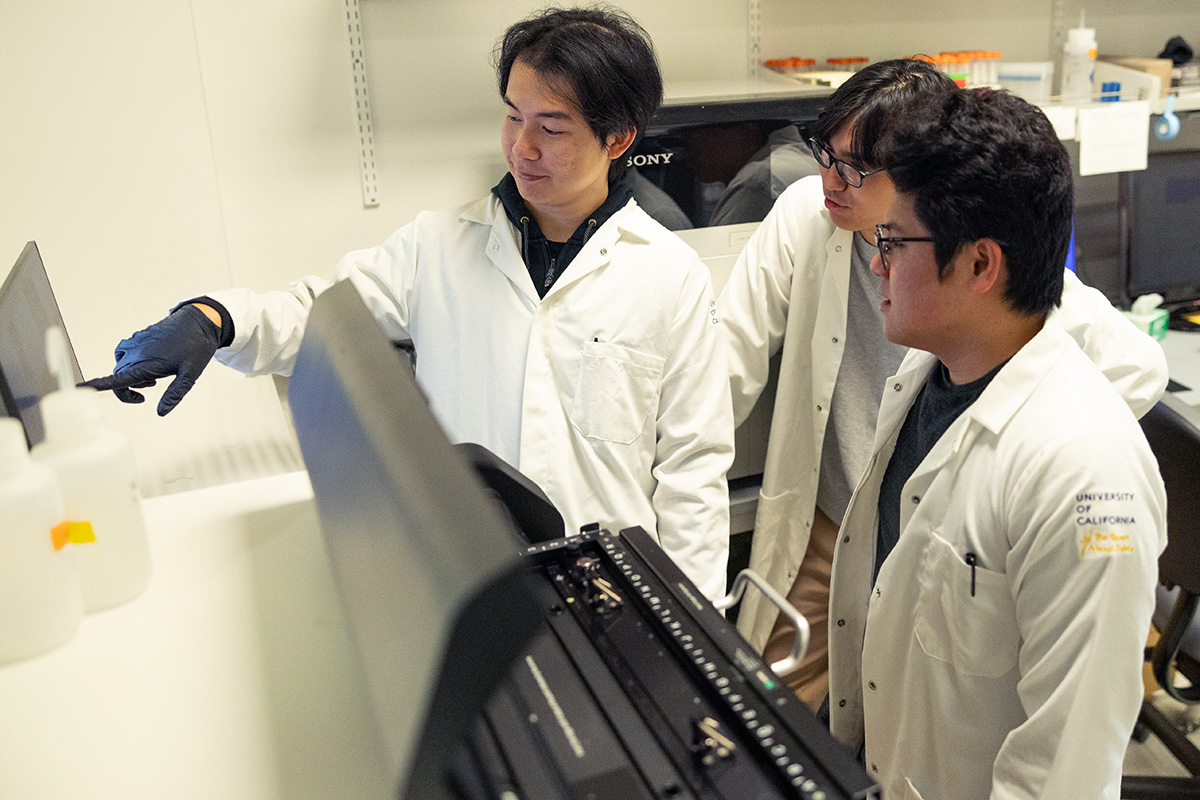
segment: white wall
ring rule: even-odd
[[[274,288],[303,273],[327,273],[343,251],[375,243],[420,211],[481,196],[503,172],[497,145],[498,104],[489,58],[496,35],[541,2],[469,0],[361,0],[382,199],[377,209],[362,208],[352,79],[342,0],[110,0],[104,3],[0,0],[0,276],[30,238],[39,242],[86,374],[107,372],[116,340],[156,320],[177,300],[227,285]],[[846,0],[833,24],[827,7],[808,0],[763,0],[764,56],[862,54],[875,58],[966,47],[996,47],[1008,58],[1046,58],[1051,0],[1013,0],[1005,4],[935,0]],[[625,5],[656,39],[667,81],[738,77],[746,63],[746,4],[729,0],[629,0]],[[1089,12],[1103,50],[1152,55],[1173,32],[1200,46],[1200,5],[1191,0],[1153,0],[1137,15],[1125,10],[1124,0],[1095,0]]]
[[[375,244],[419,210],[459,203],[483,194],[504,172],[496,146],[498,107],[489,56],[498,33],[541,3],[452,0],[363,0],[362,6],[381,191],[380,206],[364,210],[359,183],[357,126],[343,2],[336,0],[113,0],[103,3],[0,0],[0,277],[30,238],[38,241],[86,375],[109,370],[116,341],[162,316],[173,302],[231,284],[272,289],[303,273],[325,273],[348,249]],[[737,74],[745,65],[745,7],[720,0],[677,2],[636,1],[625,4],[656,37],[668,78],[689,79]]]

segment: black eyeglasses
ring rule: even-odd
[[[933,242],[936,240],[931,237],[889,237],[884,235],[886,228],[885,224],[876,225],[876,232],[875,243],[880,255],[882,265],[885,271],[891,271],[887,261],[887,254],[890,249],[890,244],[894,243],[915,242]]]
[[[856,188],[861,186],[866,177],[886,171],[882,169],[867,171],[862,171],[847,162],[835,157],[826,145],[813,138],[809,138],[808,142],[811,152],[821,167],[828,168],[835,166],[838,174],[845,183],[851,187]]]

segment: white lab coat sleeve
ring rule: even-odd
[[[1118,785],[1123,757],[1141,703],[1143,649],[1153,606],[1158,556],[1165,545],[1165,496],[1152,454],[1131,426],[1122,426],[1123,433],[1108,434],[1099,423],[1083,435],[1050,437],[1031,460],[1017,459],[1005,484],[1012,487],[1002,501],[1012,546],[1006,564],[1020,635],[1018,694],[1027,720],[1008,734],[993,765],[992,800],[1022,798],[1046,800],[1108,797],[1104,788]]]
[[[795,261],[795,225],[801,214],[793,202],[796,192],[784,192],[744,247],[719,298],[718,305],[727,344],[735,425],[739,425],[749,416],[768,380],[770,358],[782,345],[786,327]]]
[[[1161,398],[1167,385],[1168,373],[1165,355],[1159,343],[1138,329],[1115,308],[1100,291],[1083,283],[1068,269],[1065,273],[1061,307],[1054,312],[1053,317],[1071,336],[1116,389],[1136,416],[1140,418]]]
[[[652,497],[661,545],[711,601],[724,595],[729,544],[729,505],[726,474],[733,461],[733,428],[726,355],[708,273],[698,260],[685,279],[673,319],[657,414],[655,459],[652,471],[656,482]]]
[[[349,279],[387,335],[394,340],[406,339],[408,298],[416,268],[416,222],[399,230],[378,247],[347,253],[336,266],[334,281],[312,275],[295,281],[287,290],[258,293],[243,288],[213,292],[208,295],[226,307],[233,319],[235,336],[230,345],[217,351],[215,360],[239,371],[252,374],[273,373],[290,376],[312,305],[316,297],[338,280]]]

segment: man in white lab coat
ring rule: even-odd
[[[1069,157],[1042,111],[1015,96],[986,89],[954,92],[899,116],[883,155],[897,192],[885,223],[879,226],[872,270],[877,276],[887,339],[912,348],[886,387],[868,470],[853,494],[835,551],[830,600],[830,723],[834,736],[862,755],[889,798],[1074,800],[1118,797],[1123,756],[1140,706],[1142,653],[1154,600],[1157,558],[1165,545],[1165,494],[1155,460],[1128,405],[1050,313],[1061,297],[1063,263],[1071,231],[1073,188]]]
[[[955,89],[953,82],[926,62],[900,59],[875,63],[861,70],[833,93],[810,133],[820,167],[820,178],[804,178],[785,191],[744,249],[718,302],[729,345],[735,422],[746,419],[766,384],[771,356],[780,353],[780,367],[764,475],[753,534],[750,564],[809,618],[813,633],[805,662],[786,679],[799,696],[816,709],[828,687],[826,631],[830,563],[839,528],[852,491],[867,464],[885,379],[898,368],[906,348],[885,340],[876,292],[877,280],[870,272],[876,224],[884,222],[894,191],[876,150],[892,110]],[[1062,306],[1052,313],[1140,416],[1160,398],[1168,379],[1161,346],[1125,320],[1102,295],[1066,272]],[[753,592],[745,599],[738,621],[740,632],[771,661],[781,658],[790,650],[793,631],[787,619]]]
[[[725,474],[732,460],[733,435],[725,351],[707,270],[693,250],[641,211],[622,178],[626,154],[662,99],[662,81],[649,37],[632,19],[612,10],[550,9],[511,26],[498,45],[496,59],[504,117],[500,139],[509,172],[488,197],[457,209],[423,213],[375,248],[348,253],[336,267],[335,278],[351,280],[389,336],[414,342],[416,377],[451,440],[480,443],[539,484],[573,529],[594,522],[613,529],[640,525],[652,534],[709,598],[724,592],[728,544],[728,499]],[[159,413],[169,412],[211,357],[244,372],[289,374],[313,299],[330,281],[310,276],[282,292],[219,291],[181,306],[165,320],[119,344],[115,375],[90,383],[137,403],[136,388],[173,373],[178,376],[161,401]]]

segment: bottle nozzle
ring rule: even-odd
[[[45,349],[46,361],[51,376],[57,379],[60,390],[67,391],[75,388],[74,373],[68,340],[62,328],[57,326],[53,326],[47,329]]]

